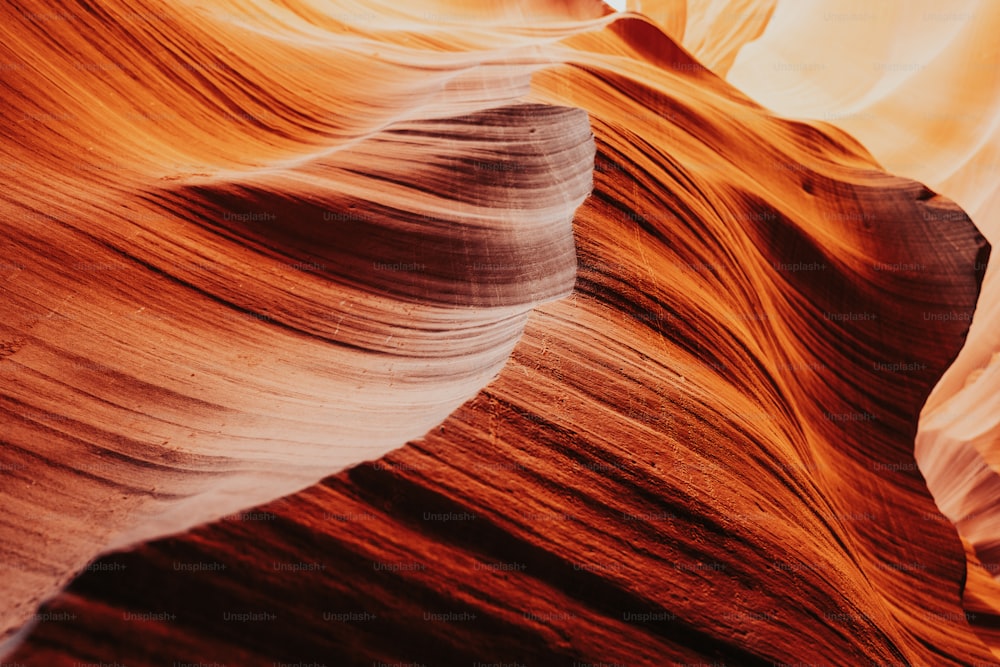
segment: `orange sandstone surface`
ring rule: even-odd
[[[688,3],[685,40],[659,21],[588,2],[421,3],[419,10],[383,3],[234,1],[225,3],[85,2],[9,7],[0,28],[5,91],[0,286],[0,624],[7,661],[29,665],[317,664],[338,665],[990,665],[989,632],[971,627],[965,607],[995,614],[988,561],[969,571],[982,596],[963,600],[966,564],[977,552],[939,512],[913,455],[920,409],[964,342],[970,322],[933,314],[974,311],[990,250],[988,242],[960,207],[916,181],[888,174],[860,142],[831,124],[783,119],[714,74],[738,67],[738,47],[711,46],[710,3]],[[752,25],[730,34],[741,46],[768,35]]]

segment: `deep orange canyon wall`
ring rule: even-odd
[[[782,119],[718,76],[739,67],[739,49],[768,35],[751,22],[713,43],[726,18],[701,2],[685,6],[684,36],[661,20],[613,16],[599,3],[500,3],[483,12],[452,3],[420,6],[243,2],[211,6],[124,3],[11,8],[4,24],[4,165],[11,165],[1,239],[11,258],[4,275],[0,409],[4,418],[1,539],[5,630],[36,622],[29,640],[8,659],[36,666],[115,660],[135,666],[178,662],[460,665],[503,661],[527,664],[989,665],[992,655],[963,608],[966,547],[937,509],[913,455],[918,417],[930,391],[960,350],[970,322],[935,314],[975,310],[990,246],[959,206],[917,182],[888,174],[858,140],[828,124]],[[37,615],[34,608],[103,552],[225,517],[229,519],[101,561]],[[285,499],[241,513],[360,461],[368,461]]]

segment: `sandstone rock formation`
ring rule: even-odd
[[[709,37],[724,19],[711,3],[689,3],[676,26],[587,2],[505,2],[481,13],[454,2],[425,3],[418,12],[383,5],[242,2],[208,9],[122,2],[101,9],[79,6],[63,46],[48,39],[39,16],[64,10],[15,11],[3,25],[12,98],[3,143],[13,189],[3,197],[13,266],[4,283],[2,546],[5,628],[12,632],[35,616],[33,635],[8,658],[32,666],[114,659],[131,666],[182,663],[471,664],[969,665],[992,660],[963,608],[966,546],[937,509],[913,456],[918,415],[933,386],[960,350],[970,322],[936,314],[974,311],[990,246],[959,207],[914,180],[889,175],[858,141],[832,125],[782,119],[713,73],[737,72],[740,48],[769,36],[760,26],[736,29],[715,45]],[[103,559],[37,615],[34,608],[100,553],[225,516],[227,520]],[[374,459],[409,439],[408,446],[282,500],[248,510],[356,462]],[[981,609],[994,604],[980,567]]]

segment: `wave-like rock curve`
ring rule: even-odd
[[[160,279],[148,287],[195,322],[227,309],[268,315],[247,323],[257,355],[288,338],[328,351],[333,323],[322,316],[323,288],[364,291],[352,266],[423,264],[400,239],[412,234],[450,262],[416,270],[413,284],[366,275],[369,304],[394,299],[415,309],[396,321],[373,306],[345,323],[345,336],[388,347],[382,333],[408,336],[405,361],[441,350],[418,335],[423,329],[452,331],[472,313],[516,312],[449,339],[449,354],[491,348],[496,369],[515,347],[499,378],[426,435],[400,451],[260,510],[104,561],[48,607],[30,642],[12,659],[54,664],[96,654],[138,665],[174,661],[466,664],[472,662],[668,664],[969,664],[991,656],[969,627],[961,605],[964,547],[937,512],[912,456],[918,413],[932,386],[957,353],[968,323],[923,315],[947,308],[974,309],[989,245],[958,207],[917,183],[885,174],[857,142],[832,128],[778,119],[720,80],[643,18],[626,15],[524,32],[471,25],[466,37],[532,54],[529,61],[501,65],[519,85],[486,95],[469,79],[445,91],[482,107],[448,121],[449,99],[426,118],[400,118],[370,138],[288,162],[302,139],[260,139],[280,166],[241,165],[236,150],[224,170],[159,183],[140,193],[194,235],[189,249],[277,257],[332,267],[287,281],[262,271],[238,281],[205,279],[211,304]],[[323,371],[319,351],[304,360],[285,408],[266,387],[287,377],[268,367],[224,388],[231,401],[246,401],[245,441],[235,450],[269,476],[283,464],[321,474],[323,439],[336,422],[303,425],[315,438],[268,442],[305,403],[344,396],[345,387],[302,383]],[[576,289],[562,301],[574,261],[571,240],[558,226],[589,189],[590,134],[579,113],[538,104],[585,108],[597,146],[594,193],[574,216]],[[552,137],[548,146],[522,137],[512,143],[536,158],[526,169],[479,135],[483,127]],[[427,430],[379,395],[365,427]],[[267,206],[276,197],[290,214],[278,230],[252,215],[227,220],[226,211]],[[318,225],[332,190],[335,214],[355,216],[361,236]],[[217,355],[219,347],[165,322],[162,334]],[[533,238],[502,211],[534,210]],[[75,490],[55,475],[31,500]],[[1,363],[21,370],[33,347],[24,344]],[[530,106],[509,106],[518,91],[531,71]],[[399,326],[429,309],[439,318],[435,326]],[[374,181],[389,190],[390,208],[367,195]],[[98,355],[81,328],[64,340]],[[241,367],[235,355],[215,363],[223,378]],[[172,259],[169,246],[132,243],[156,256]],[[215,433],[202,444],[218,456],[225,440]],[[149,352],[147,368],[164,359],[177,368],[179,359]],[[495,216],[469,213],[500,198]],[[425,217],[428,196],[450,199]],[[94,236],[109,245],[117,232],[112,224]],[[521,269],[524,256],[544,258],[532,272]],[[125,285],[93,284],[123,299]],[[526,311],[541,301],[518,342]],[[176,483],[190,486],[199,475],[177,474]],[[393,177],[412,163],[412,182]],[[179,407],[187,427],[199,412]],[[165,277],[149,257],[143,270]],[[124,425],[113,412],[92,417]],[[246,487],[232,490],[246,505]]]
[[[102,552],[179,531],[302,489],[345,466],[373,459],[423,434],[485,386],[503,367],[534,305],[569,294],[576,274],[571,215],[591,190],[594,147],[586,114],[576,109],[507,102],[528,84],[524,67],[451,65],[412,89],[399,110],[376,109],[375,96],[336,95],[345,62],[311,66],[306,54],[273,38],[269,70],[236,82],[236,50],[247,33],[218,20],[231,61],[196,61],[200,25],[165,8],[136,8],[122,17],[111,10],[75,14],[84,29],[67,51],[46,43],[35,13],[13,11],[5,27],[7,47],[20,49],[5,82],[14,93],[5,114],[4,163],[17,167],[3,202],[6,263],[0,318],[3,504],[0,629],[7,631],[26,623],[38,605]],[[309,81],[324,82],[325,112],[303,97],[267,98],[304,75],[277,55],[293,49]],[[139,53],[156,20],[179,22],[177,51]],[[410,66],[385,66],[399,81]]]

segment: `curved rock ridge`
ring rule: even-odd
[[[995,243],[1000,231],[1000,189],[996,178],[1000,162],[1000,46],[994,38],[1000,19],[1000,6],[987,0],[955,0],[945,3],[927,1],[881,3],[877,9],[860,2],[812,0],[779,4],[763,37],[743,48],[726,78],[749,95],[782,114],[827,120],[857,137],[888,170],[920,180],[959,203],[974,218],[986,237]],[[985,289],[984,305],[972,326],[970,340],[928,404],[928,414],[961,389],[971,374],[987,365],[1000,345],[997,329],[994,272],[990,270]],[[970,313],[949,312],[949,316],[970,319]]]
[[[859,143],[834,127],[779,119],[721,80],[647,19],[551,2],[540,25],[517,24],[534,3],[509,3],[460,32],[450,53],[440,31],[384,33],[376,54],[374,25],[302,2],[277,5],[252,21],[191,25],[179,10],[170,17],[182,54],[200,44],[239,68],[188,82],[190,100],[214,86],[251,101],[249,35],[269,43],[252,61],[284,63],[281,122],[213,135],[204,108],[175,133],[193,168],[166,174],[132,156],[127,178],[66,179],[56,163],[46,172],[55,190],[20,187],[54,211],[61,183],[83,203],[77,217],[7,232],[34,256],[20,272],[21,308],[44,305],[68,320],[11,344],[0,372],[19,372],[5,406],[35,405],[62,419],[17,422],[17,475],[4,479],[14,508],[51,507],[35,542],[10,540],[24,594],[72,573],[83,553],[175,531],[230,503],[242,507],[334,464],[373,456],[356,443],[384,436],[385,449],[408,428],[426,435],[376,462],[359,465],[303,492],[189,533],[96,561],[70,589],[43,608],[32,636],[10,659],[34,665],[113,659],[132,666],[176,663],[283,664],[961,665],[988,664],[990,651],[971,630],[961,604],[965,547],[936,509],[912,455],[917,417],[933,385],[961,348],[969,322],[923,315],[946,307],[973,311],[990,247],[961,209],[919,183],[885,173]],[[335,120],[311,117],[308,90],[330,74],[293,78],[287,59],[314,42],[318,51],[346,50],[344,80],[332,79],[316,98],[357,87],[362,63],[371,82]],[[79,285],[80,275],[53,281],[62,256],[134,258],[143,269]],[[128,236],[119,220],[91,215],[96,202],[150,207],[165,219]],[[163,304],[166,318],[134,331],[112,318],[137,298]],[[101,361],[86,397],[52,364],[71,350],[81,362]],[[73,469],[73,447],[116,459],[100,478]],[[191,256],[219,262],[218,275],[164,269]],[[498,377],[435,428],[429,414],[476,391],[503,365]],[[165,424],[196,441],[159,442]],[[122,494],[121,503],[86,504],[110,492]],[[240,338],[223,312],[243,313]],[[201,126],[206,147],[184,143]],[[336,323],[323,309],[342,297]],[[308,265],[274,272],[270,261]],[[27,520],[6,518],[10,536]],[[29,566],[28,548],[49,559]]]
[[[304,488],[349,465],[376,458],[435,427],[502,369],[535,306],[571,292],[577,265],[570,219],[592,188],[594,146],[587,116],[582,110],[510,102],[527,89],[529,67],[502,63],[511,55],[498,49],[485,64],[438,57],[439,75],[416,79],[420,62],[384,64],[383,89],[352,97],[345,78],[351,59],[314,58],[286,35],[258,36],[219,17],[209,24],[164,5],[135,3],[97,9],[8,10],[4,43],[18,55],[4,70],[11,101],[4,109],[4,164],[11,166],[10,188],[1,196],[4,298],[0,306],[0,503],[5,511],[0,523],[0,636],[25,624],[41,601],[55,593],[100,553],[180,531]],[[66,48],[47,41],[45,26],[66,24],[79,31]],[[376,61],[367,53],[353,63],[353,76],[379,77]],[[268,41],[268,49],[240,58],[241,49]],[[394,85],[400,99],[379,109]]]
[[[590,191],[594,149],[586,116],[575,110],[525,105],[423,126],[405,124],[351,150],[347,159],[247,180],[153,190],[122,206],[138,218],[156,217],[118,242],[97,240],[67,214],[4,232],[21,263],[4,307],[3,417],[4,597],[36,601],[102,551],[169,534],[303,488],[348,465],[375,458],[432,428],[494,377],[508,357],[534,305],[569,294],[576,274],[571,212]],[[459,186],[452,196],[406,184],[433,178]],[[395,159],[378,171],[369,144]],[[351,160],[368,160],[368,174],[357,171]]]
[[[887,170],[919,179],[965,208],[992,244],[1000,240],[1000,47],[995,37],[1000,21],[1000,5],[986,0],[917,1],[868,3],[839,0],[811,0],[778,3],[760,39],[748,46],[733,39],[719,40],[739,52],[731,69],[713,68],[742,90],[782,114],[826,120],[858,137]],[[995,267],[987,270],[980,307],[974,313],[948,307],[927,316],[972,322],[968,341],[927,402],[917,440],[917,457],[939,506],[978,553],[969,564],[970,619],[973,625],[995,638],[995,623],[973,612],[981,599],[991,597],[1000,606],[994,584],[981,591],[974,590],[983,579],[972,574],[980,562],[995,576],[1000,565],[995,545],[1000,537],[995,509],[1000,468],[1000,412],[983,409],[994,402],[1000,386],[1000,281]],[[736,18],[747,10],[744,2],[717,2],[715,12]],[[1000,641],[991,642],[1000,657]]]
[[[627,10],[641,14],[659,27],[674,40],[694,55],[700,65],[724,77],[744,46],[760,37],[769,25],[780,0],[628,0]]]

